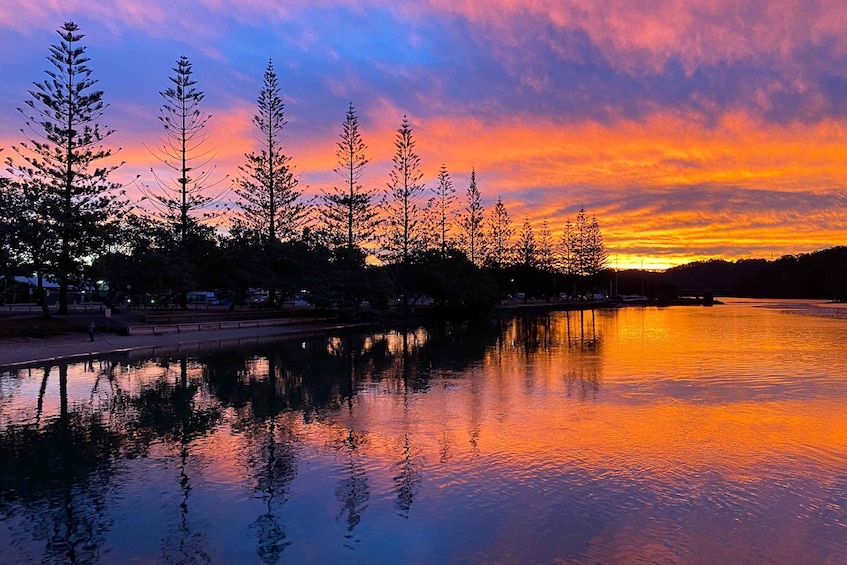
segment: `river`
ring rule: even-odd
[[[846,563],[847,554],[847,307],[816,302],[729,300],[715,307],[645,307],[519,315],[480,329],[453,327],[334,335],[181,357],[150,359],[108,357],[0,373],[0,563],[447,563],[451,562],[566,563]]]

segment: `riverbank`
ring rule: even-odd
[[[86,333],[76,333],[38,337],[13,337],[0,339],[0,370],[39,365],[66,358],[83,358],[120,353],[142,357],[173,353],[203,351],[225,347],[232,347],[291,337],[323,334],[332,331],[363,326],[364,324],[329,322],[305,322],[283,326],[256,327],[205,331],[170,333],[155,335],[119,335],[115,333],[96,333],[93,342]]]

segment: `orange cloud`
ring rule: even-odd
[[[474,119],[430,120],[420,128],[420,149],[433,177],[440,161],[446,161],[451,171],[465,173],[475,166],[483,195],[489,203],[502,194],[514,219],[529,216],[537,227],[548,217],[555,234],[582,204],[599,218],[609,252],[621,255],[622,263],[637,264],[646,257],[653,269],[716,255],[734,258],[809,251],[844,241],[847,218],[828,204],[841,198],[847,158],[847,123],[832,121],[811,125],[777,126],[756,121],[742,114],[729,114],[714,128],[677,114],[656,113],[643,122],[621,119],[607,126],[589,121],[565,125],[553,121],[484,123]]]

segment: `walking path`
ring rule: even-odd
[[[359,326],[364,324],[342,324],[334,322],[289,325],[172,333],[157,335],[120,335],[109,333],[95,333],[95,341],[90,341],[88,334],[69,334],[44,339],[32,338],[0,339],[0,369],[42,364],[64,358],[97,356],[118,352],[126,352],[143,356],[154,356],[165,353],[203,351],[271,341],[288,336],[320,335],[335,330]]]

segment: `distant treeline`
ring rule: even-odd
[[[661,273],[642,273],[638,271],[628,271],[617,274],[621,293],[642,293],[655,297],[662,296],[671,298],[681,294],[703,294],[711,291],[717,295],[756,298],[794,298],[847,300],[847,247],[835,247],[807,254],[787,255],[775,260],[756,259],[728,261],[718,259],[694,262],[667,270]]]

